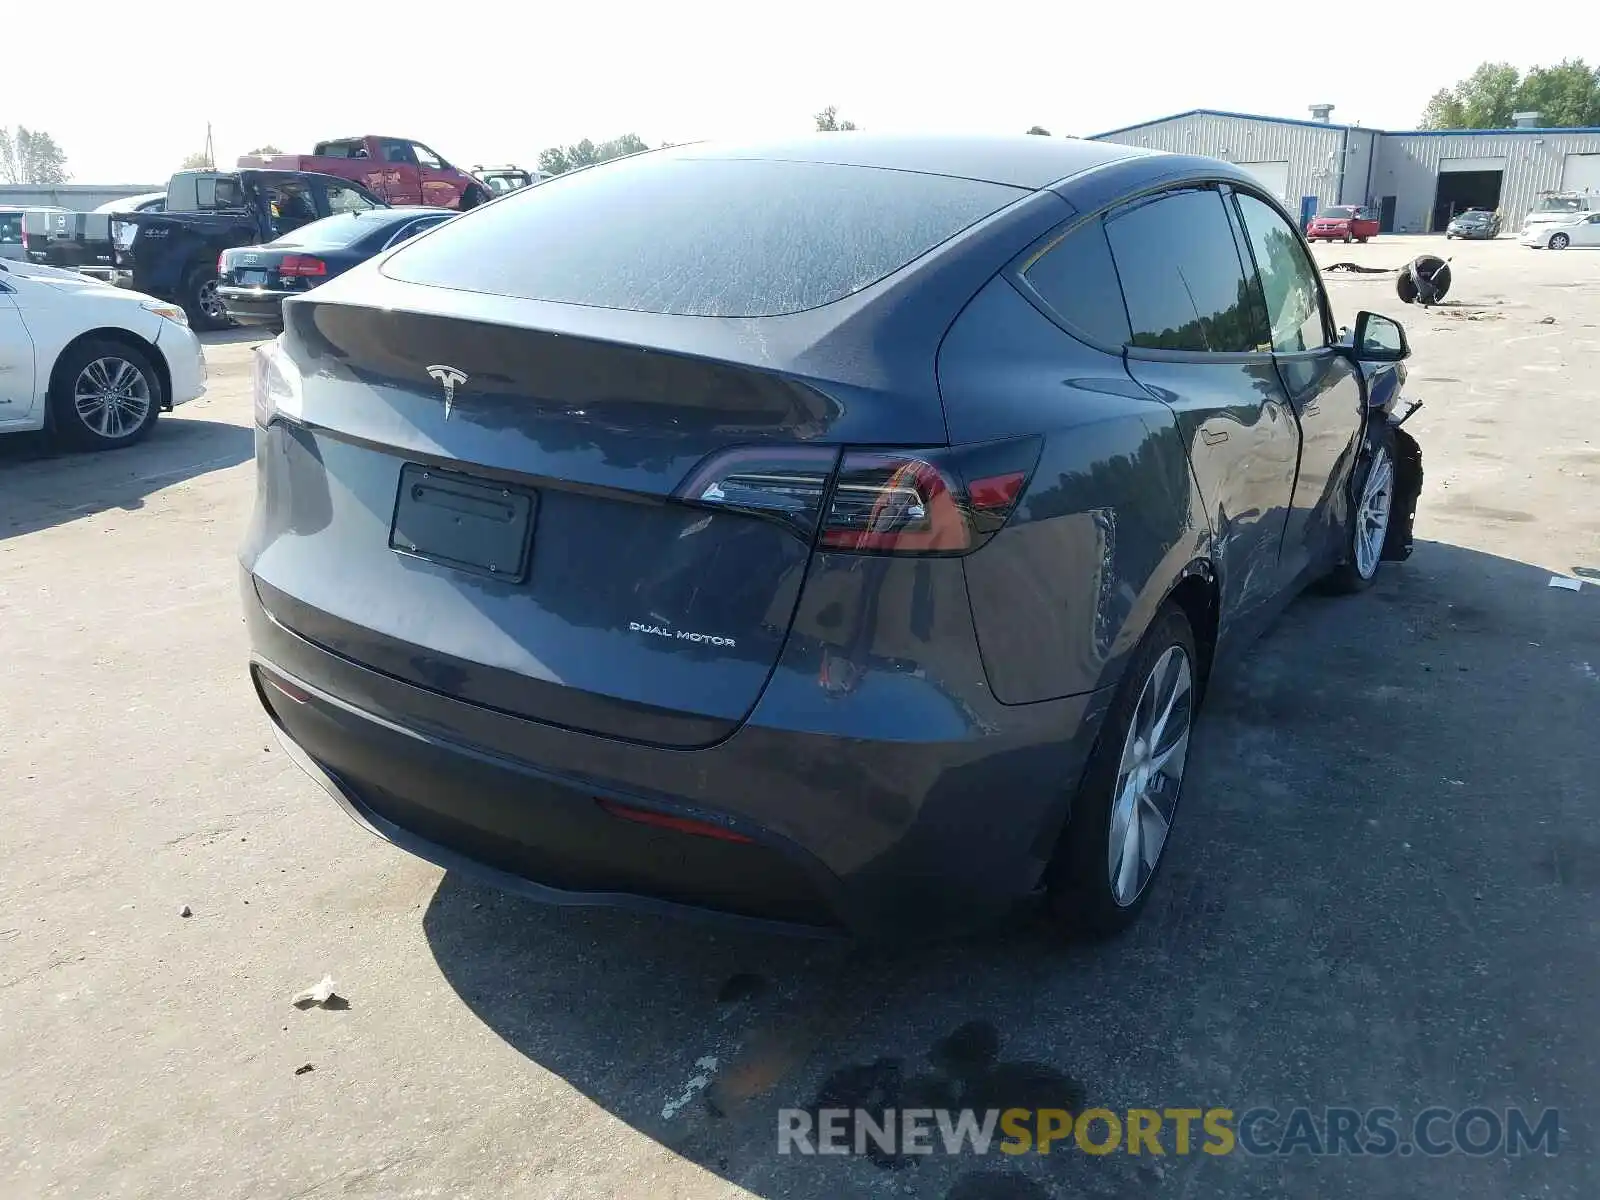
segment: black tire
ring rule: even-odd
[[[185,279],[181,297],[181,304],[187,316],[191,328],[198,332],[219,330],[231,324],[216,292],[218,280],[214,267],[201,266],[194,267]]]
[[[1564,250],[1569,246],[1570,242],[1568,235],[1561,233],[1555,233],[1550,238],[1548,244],[1549,248],[1553,250]]]
[[[150,352],[119,340],[87,339],[70,348],[58,359],[49,396],[51,426],[55,437],[70,447],[87,450],[113,449],[134,444],[146,436],[154,425],[165,400],[161,380],[152,363]],[[79,405],[80,396],[87,397],[98,389],[103,395],[111,389],[100,386],[115,382],[117,399]],[[141,413],[129,410],[129,400],[145,405]],[[125,364],[138,378],[123,373],[119,364]]]
[[[1152,893],[1171,840],[1171,830],[1181,796],[1182,768],[1175,784],[1168,783],[1170,800],[1166,833],[1149,874],[1132,900],[1120,903],[1114,889],[1111,858],[1112,821],[1130,730],[1146,711],[1143,704],[1154,670],[1175,647],[1187,666],[1190,681],[1183,715],[1188,723],[1185,737],[1192,736],[1193,721],[1202,692],[1194,633],[1183,611],[1169,600],[1158,612],[1123,674],[1074,800],[1068,823],[1054,857],[1047,880],[1051,912],[1064,930],[1076,938],[1097,939],[1113,936],[1128,928],[1137,918]]]
[[[1374,583],[1383,565],[1385,548],[1390,544],[1389,529],[1395,515],[1400,466],[1395,431],[1381,418],[1375,418],[1369,427],[1352,480],[1349,516],[1343,538],[1344,560],[1325,578],[1326,589],[1342,595],[1364,591]],[[1358,551],[1357,539],[1363,531],[1363,504],[1374,472],[1382,470],[1386,463],[1388,472],[1386,510],[1381,528],[1378,532],[1376,553],[1368,563]]]
[[[466,211],[476,207],[488,201],[492,197],[485,189],[475,186],[469,186],[463,193],[459,205],[460,211]]]
[[[1361,237],[1356,240],[1361,244],[1366,244],[1370,240],[1366,237]]]

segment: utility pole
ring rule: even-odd
[[[214,152],[213,140],[211,123],[208,121],[205,145],[205,159],[208,168],[214,170],[216,166]]]

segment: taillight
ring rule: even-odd
[[[1004,525],[1021,496],[1037,462],[1041,446],[1040,438],[1033,437],[923,452],[846,451],[820,532],[820,545],[835,550],[895,554],[961,555],[977,549]]]
[[[808,542],[814,537],[828,486],[838,463],[839,451],[831,447],[797,447],[778,451],[744,448],[715,455],[694,471],[675,493],[679,499],[724,510],[738,511],[784,523]]]
[[[226,275],[228,270],[226,262],[227,255],[224,251],[219,257],[217,261],[217,273],[219,277]]]
[[[1042,443],[1037,436],[923,451],[846,448],[834,466],[835,451],[812,447],[782,452],[741,450],[719,455],[697,469],[676,494],[681,500],[778,519],[826,549],[859,553],[910,555],[963,555],[978,549],[1004,525],[1020,498],[1037,463]]]
[[[280,277],[324,277],[328,272],[324,261],[316,257],[291,255],[284,258],[277,267]]]

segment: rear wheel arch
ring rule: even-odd
[[[1199,660],[1198,664],[1199,682],[1203,694],[1204,686],[1211,673],[1220,625],[1220,587],[1212,563],[1207,559],[1197,559],[1189,565],[1168,592],[1166,598],[1183,612],[1189,623],[1194,636]]]

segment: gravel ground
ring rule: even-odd
[[[1329,276],[1341,320],[1368,306],[1406,321],[1427,471],[1416,555],[1359,598],[1302,598],[1209,700],[1163,889],[1131,936],[1099,949],[1064,948],[1031,920],[900,956],[763,938],[613,913],[544,910],[444,874],[365,835],[285,759],[247,687],[232,555],[252,497],[247,337],[218,337],[208,348],[212,389],[132,451],[56,458],[27,438],[0,451],[0,1112],[0,1195],[31,1196],[927,1197],[960,1200],[1102,1197],[1586,1197],[1596,1194],[1600,849],[1593,816],[1600,721],[1600,591],[1549,588],[1550,573],[1600,567],[1600,436],[1592,384],[1600,368],[1600,254],[1533,252],[1504,241],[1450,245],[1458,276],[1449,304],[1426,313],[1399,305],[1388,276]],[[1394,1108],[1404,1123],[1427,1107],[1560,1110],[1559,1154],[1351,1156],[1166,1154],[937,1156],[900,1164],[777,1154],[777,1109],[825,1098],[908,1104],[957,1078],[995,1107]],[[1385,238],[1366,246],[1318,246],[1319,259],[1396,266],[1436,240]],[[332,974],[348,1007],[294,1009],[291,995]]]

